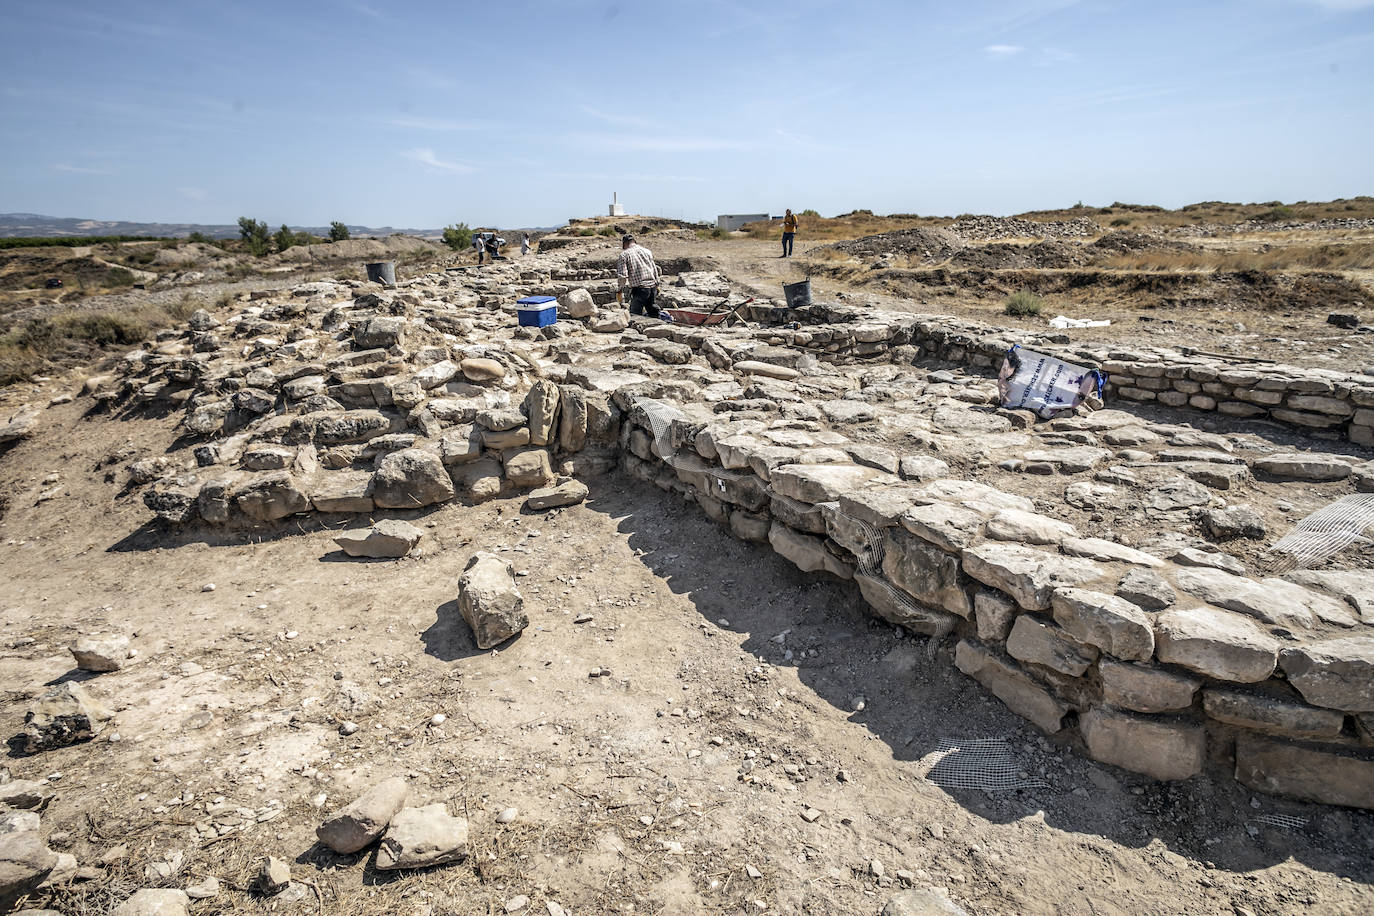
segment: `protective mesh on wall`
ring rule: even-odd
[[[1340,551],[1362,537],[1365,530],[1374,524],[1374,494],[1350,494],[1320,509],[1301,520],[1294,529],[1273,545],[1266,553],[1267,567],[1274,574],[1310,566]]]

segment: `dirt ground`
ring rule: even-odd
[[[85,414],[87,399],[48,409],[42,434],[0,452],[0,691],[0,737],[20,733],[28,701],[56,682],[79,679],[119,711],[114,724],[92,742],[0,762],[14,779],[48,779],[55,797],[41,815],[51,845],[88,867],[122,844],[127,852],[84,882],[37,893],[31,902],[69,914],[103,914],[138,887],[182,887],[214,874],[223,888],[191,912],[502,914],[519,894],[541,915],[552,900],[571,913],[874,913],[903,886],[941,888],[970,914],[1364,914],[1374,909],[1374,814],[1253,795],[1229,779],[1208,777],[1167,785],[1089,761],[1067,742],[1045,738],[952,668],[952,646],[910,636],[866,615],[856,587],[800,572],[766,548],[743,544],[677,498],[617,473],[592,479],[586,504],[545,514],[522,514],[520,498],[401,514],[427,531],[416,553],[399,561],[350,560],[333,545],[330,529],[306,522],[252,532],[158,527],[135,494],[122,489],[130,460],[163,453],[176,438],[175,417],[116,420]],[[470,857],[463,864],[401,874],[375,871],[371,852],[339,857],[315,844],[314,829],[324,815],[388,775],[408,778],[412,804],[442,802],[471,821]],[[457,578],[475,550],[496,550],[513,561],[532,625],[497,651],[478,650],[456,608]],[[670,243],[718,259],[735,279],[760,288],[799,278],[799,264],[770,257],[766,242]],[[976,739],[1002,740],[1019,790],[953,788],[934,763],[977,762]],[[66,645],[86,632],[129,632],[139,655],[125,670],[91,677],[75,671]],[[258,862],[267,854],[287,860],[300,884],[293,903],[249,891]],[[56,378],[5,394],[43,404],[75,383]]]

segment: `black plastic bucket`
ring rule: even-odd
[[[395,286],[396,282],[395,275],[395,261],[390,261],[367,263],[365,267],[368,281],[380,283],[385,286]]]
[[[809,279],[796,283],[783,285],[783,290],[788,308],[799,308],[811,304],[811,289]]]

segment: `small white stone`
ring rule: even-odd
[[[215,583],[207,583],[201,587],[201,592],[213,592],[216,588]]]
[[[496,818],[497,823],[508,824],[513,822],[518,815],[518,809],[514,807],[508,807],[500,812]]]
[[[447,716],[442,713],[438,713],[431,717],[430,725],[436,727],[443,725],[447,720]]]

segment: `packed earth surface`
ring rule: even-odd
[[[768,341],[757,329],[786,327],[781,286],[810,277],[818,304],[983,322],[1027,346],[1178,347],[1354,373],[1374,357],[1366,325],[1328,325],[1328,312],[1357,312],[1372,288],[1358,271],[1320,280],[1343,298],[1275,311],[1265,297],[1153,303],[1142,323],[1125,293],[1086,317],[1111,316],[1112,326],[1066,331],[999,315],[968,272],[1082,270],[1085,246],[1144,245],[1069,225],[1030,243],[1027,226],[952,229],[836,247],[799,242],[803,263],[778,258],[769,241],[712,241],[656,224],[642,237],[671,277],[666,304],[709,311],[724,301],[751,325],[702,329],[689,347],[681,326],[634,320],[614,302],[614,239],[570,237],[480,269],[464,255],[384,289],[352,269],[271,283],[217,277],[199,312],[128,354],[0,390],[0,733],[10,742],[0,779],[0,907],[62,913],[598,914],[602,913],[1365,914],[1374,903],[1374,782],[1342,787],[1344,805],[1256,791],[1213,744],[1199,773],[1162,779],[1093,759],[1075,729],[1037,728],[955,664],[962,641],[948,612],[897,625],[852,581],[863,552],[818,552],[811,572],[759,511],[721,511],[657,473],[672,435],[646,426],[662,403],[716,436],[768,436],[739,461],[766,480],[781,468],[844,463],[895,492],[962,483],[1016,498],[990,512],[991,538],[1154,569],[1162,556],[1180,593],[1201,574],[1273,575],[1271,547],[1307,514],[1374,487],[1374,459],[1352,406],[1341,430],[1120,398],[1048,422],[996,410],[995,369],[922,358],[910,344],[841,364]],[[1359,539],[1269,588],[1313,588],[1300,625],[1256,596],[1235,600],[1287,639],[1370,640],[1374,607],[1369,540]],[[1374,707],[1354,702],[1323,709],[1353,760],[1368,761]],[[358,848],[339,852],[339,811],[367,794],[373,822]],[[556,326],[520,327],[517,298],[559,296]],[[57,692],[84,711],[44,721],[32,712]],[[1358,224],[1331,228],[1343,245],[1361,243],[1374,229]]]

